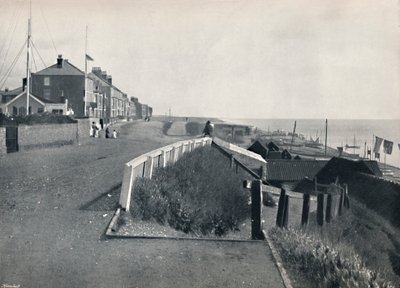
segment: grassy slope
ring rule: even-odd
[[[337,253],[341,255],[341,259],[348,259],[350,263],[357,263],[358,259],[363,263],[360,267],[364,265],[366,269],[377,272],[385,281],[389,281],[396,287],[400,287],[399,267],[400,261],[400,231],[393,227],[384,219],[372,211],[352,200],[351,210],[347,211],[346,214],[325,225],[323,229],[311,225],[304,230],[300,229],[292,229],[283,232],[272,229],[273,238],[281,253],[286,266],[293,278],[295,287],[304,287],[303,281],[308,281],[309,285],[317,287],[320,283],[316,282],[318,273],[324,276],[323,270],[331,264],[322,265],[318,264],[317,269],[309,262],[307,263],[308,256],[319,249],[315,247],[329,247]],[[325,256],[327,261],[335,262],[335,256],[330,252]],[[351,287],[352,283],[346,286],[342,283],[342,287]],[[362,269],[353,267],[354,271]],[[289,247],[295,247],[294,251]],[[313,240],[308,242],[309,238]],[[338,274],[340,277],[344,275]]]

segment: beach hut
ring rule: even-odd
[[[272,141],[268,143],[267,146],[267,147],[269,151],[279,151],[279,147],[273,142]]]
[[[250,147],[247,148],[247,150],[255,153],[258,154],[265,159],[267,159],[268,152],[268,148],[259,141],[257,140],[253,142]]]

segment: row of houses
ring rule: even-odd
[[[86,74],[60,55],[59,55],[55,64],[35,73],[31,73],[30,83],[29,114],[48,112],[57,114],[72,115],[76,117],[89,117],[97,120],[101,125],[123,119],[127,120],[144,118],[152,116],[152,107],[146,104],[140,103],[138,98],[129,96],[118,88],[112,82],[112,76],[108,74],[99,67],[93,67],[91,72]],[[27,106],[26,79],[23,79],[21,87],[11,90],[0,91],[0,113],[4,113],[14,115],[27,115]]]

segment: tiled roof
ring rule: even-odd
[[[7,91],[1,91],[1,93],[0,94],[6,96],[10,95],[12,96],[16,96],[20,94],[21,92],[22,94],[22,87],[20,87]]]
[[[331,184],[329,183],[335,182],[336,177],[339,177],[340,180],[345,182],[352,177],[355,173],[359,172],[369,174],[380,176],[379,173],[380,172],[379,168],[369,168],[375,165],[366,163],[372,161],[363,161],[359,160],[357,161],[343,158],[333,157],[327,164],[316,176],[318,180],[318,183],[327,184]]]
[[[267,180],[276,181],[300,181],[307,177],[312,180],[316,174],[329,162],[325,160],[267,160],[267,169],[266,173]]]
[[[250,147],[247,148],[247,150],[258,154],[265,159],[267,156],[268,152],[268,148],[261,143],[260,141],[256,140],[256,141],[252,143]]]
[[[44,69],[38,72],[34,73],[34,75],[47,75],[51,76],[55,75],[76,76],[84,76],[84,72],[82,71],[78,68],[70,63],[69,62],[69,61],[64,59],[62,65],[61,69],[57,67],[57,63]]]

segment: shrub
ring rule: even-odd
[[[165,122],[164,121],[162,130],[164,135],[167,135],[168,130],[171,128],[173,122],[171,121],[167,121],[169,122]]]
[[[153,219],[162,224],[168,224],[178,230],[194,233],[224,235],[230,230],[238,229],[239,223],[249,216],[249,192],[242,188],[241,180],[229,167],[228,159],[211,147],[203,147],[186,154],[173,165],[157,170],[151,180],[140,178],[135,181],[131,210],[133,216],[145,220]]]
[[[197,122],[190,122],[186,123],[186,131],[188,135],[194,136],[198,135],[202,133],[202,124],[201,124]]]

